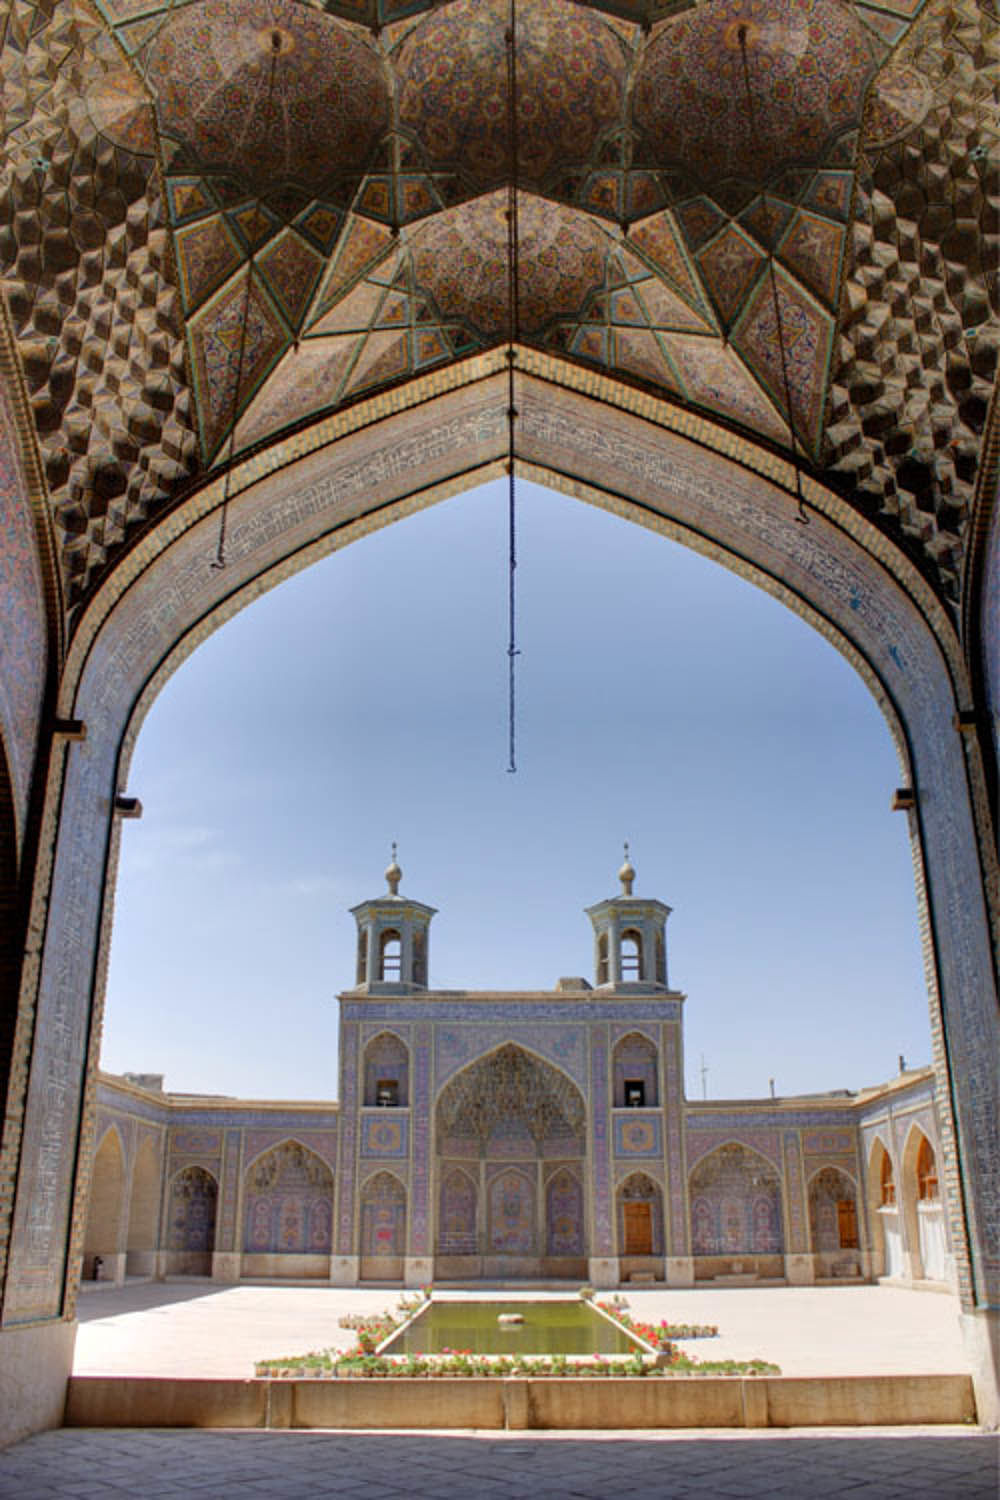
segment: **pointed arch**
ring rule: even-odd
[[[319,1275],[328,1269],[328,1258],[331,1252],[334,1178],[330,1167],[313,1150],[291,1137],[268,1148],[247,1167],[244,1180],[244,1209],[243,1274],[266,1274]],[[310,1264],[318,1256],[324,1264]]]
[[[152,1275],[155,1270],[155,1253],[157,1248],[162,1169],[162,1145],[156,1138],[147,1134],[140,1140],[133,1162],[126,1243],[126,1270],[129,1275]]]
[[[851,1175],[839,1167],[825,1166],[816,1170],[810,1177],[807,1184],[811,1245],[814,1256],[826,1257],[820,1267],[821,1274],[833,1274],[837,1266],[850,1264],[859,1271],[861,1248],[857,1184]]]
[[[892,1156],[881,1133],[876,1133],[869,1146],[867,1174],[867,1195],[872,1238],[872,1274],[877,1278],[885,1276],[897,1279],[904,1275],[903,1246],[896,1196],[896,1175]]]
[[[486,1145],[495,1133],[520,1128],[527,1142],[527,1154],[534,1154],[541,1142],[551,1136],[578,1143],[564,1154],[581,1154],[586,1112],[582,1094],[568,1073],[520,1041],[504,1041],[467,1063],[444,1084],[438,1096],[434,1113],[438,1143],[448,1136],[465,1135]]]
[[[477,1255],[479,1247],[479,1227],[478,1223],[479,1191],[477,1182],[471,1173],[459,1165],[451,1165],[441,1172],[437,1241],[437,1254],[447,1256],[462,1256]]]
[[[521,1166],[509,1166],[497,1170],[489,1181],[487,1191],[487,1249],[490,1256],[518,1260],[537,1257],[539,1253],[536,1197],[537,1181],[534,1175]]]
[[[567,1166],[561,1166],[551,1174],[545,1186],[546,1255],[553,1259],[584,1256],[586,1252],[584,1185],[580,1171]]]
[[[619,1039],[613,1050],[613,1103],[615,1108],[634,1107],[659,1107],[659,1050],[655,1043],[637,1028]]]
[[[407,1191],[402,1181],[393,1173],[383,1169],[369,1176],[360,1187],[360,1271],[362,1280],[401,1280],[403,1275],[407,1228]]]
[[[366,1107],[407,1107],[409,1103],[409,1086],[410,1052],[407,1043],[393,1030],[387,1028],[382,1030],[366,1044],[364,1051],[363,1074],[363,1102]]]
[[[120,1130],[116,1122],[111,1122],[102,1134],[95,1154],[91,1176],[90,1193],[84,1243],[84,1276],[121,1278],[125,1268],[118,1265],[118,1257],[122,1254],[125,1228],[126,1154]]]
[[[645,1172],[636,1171],[629,1174],[620,1184],[616,1193],[618,1249],[623,1279],[629,1272],[650,1270],[650,1258],[662,1259],[665,1249],[662,1187]],[[662,1276],[662,1265],[657,1268]]]
[[[946,1282],[949,1278],[949,1260],[946,1223],[939,1192],[937,1156],[929,1135],[922,1125],[915,1122],[908,1132],[901,1159],[898,1190],[899,1205],[905,1239],[910,1256],[910,1271],[913,1279]]]
[[[693,1251],[695,1256],[726,1257],[737,1255],[774,1256],[784,1253],[783,1196],[780,1175],[772,1163],[760,1152],[739,1142],[717,1146],[701,1158],[690,1173],[689,1188]]]
[[[170,1181],[166,1230],[166,1269],[175,1274],[198,1275],[211,1275],[215,1238],[218,1194],[218,1181],[212,1173],[202,1166],[189,1165],[177,1172]]]
[[[760,1158],[770,1170],[780,1177],[781,1171],[780,1160],[761,1145],[755,1144],[751,1146],[735,1135],[721,1141],[714,1137],[711,1145],[704,1146],[699,1150],[696,1136],[688,1135],[688,1154],[689,1176],[699,1164],[716,1151],[737,1148]],[[775,1151],[779,1150],[776,1143]]]
[[[380,931],[378,938],[378,950],[376,979],[383,982],[398,982],[402,976],[402,934],[397,928],[387,928]]]

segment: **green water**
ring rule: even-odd
[[[552,1301],[500,1301],[478,1302],[433,1300],[410,1325],[384,1346],[384,1352],[394,1354],[437,1354],[449,1350],[491,1355],[510,1354],[633,1354],[638,1346],[628,1335],[580,1300]],[[524,1324],[513,1326],[498,1325],[499,1314],[516,1313],[523,1315]]]

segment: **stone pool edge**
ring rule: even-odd
[[[147,1377],[73,1376],[68,1383],[64,1425],[71,1427],[328,1429],[381,1429],[603,1430],[612,1429],[896,1426],[976,1423],[976,1410],[971,1377],[967,1374],[825,1376],[563,1377],[370,1377],[282,1379],[194,1379]]]

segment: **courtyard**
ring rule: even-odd
[[[789,1432],[686,1431],[618,1433],[609,1414],[609,1431],[585,1433],[257,1432],[65,1429],[36,1435],[0,1454],[0,1497],[65,1500],[141,1495],[149,1500],[184,1500],[188,1497],[364,1496],[368,1500],[478,1496],[509,1500],[528,1494],[559,1500],[598,1500],[614,1495],[788,1499],[848,1495],[854,1500],[993,1500],[997,1487],[997,1440],[972,1428],[797,1429]],[[243,1284],[229,1287],[190,1278],[186,1281],[83,1285],[74,1374],[250,1377],[256,1359],[352,1345],[354,1335],[339,1326],[341,1317],[395,1308],[398,1288]],[[638,1319],[716,1324],[719,1337],[685,1342],[688,1352],[714,1358],[769,1358],[788,1376],[967,1371],[958,1324],[958,1302],[947,1294],[881,1286],[836,1287],[743,1287],[679,1290],[640,1288],[626,1292],[631,1311]],[[566,1296],[567,1291],[506,1289],[503,1298]],[[482,1290],[441,1289],[435,1295],[459,1299],[481,1297]]]
[[[355,1335],[339,1326],[341,1316],[393,1309],[401,1293],[394,1287],[283,1286],[247,1284],[220,1288],[210,1280],[136,1283],[120,1288],[84,1285],[79,1304],[79,1327],[74,1366],[75,1375],[113,1375],[251,1377],[255,1360],[353,1346]],[[721,1330],[717,1338],[686,1341],[680,1346],[697,1357],[742,1360],[760,1357],[778,1364],[785,1375],[963,1373],[969,1368],[961,1343],[957,1300],[946,1294],[873,1286],[821,1288],[629,1289],[626,1294],[631,1313],[639,1321],[715,1324]],[[504,1287],[504,1298],[562,1296],[572,1291],[519,1291]],[[482,1298],[479,1291],[441,1291],[442,1296]]]

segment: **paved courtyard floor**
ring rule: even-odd
[[[0,1454],[0,1496],[7,1500],[239,1500],[467,1500],[682,1500],[886,1500],[997,1500],[997,1440],[973,1432],[912,1430],[859,1433],[799,1432],[793,1434],[637,1433],[625,1440],[618,1434],[471,1434],[68,1431],[40,1434]]]
[[[237,1377],[253,1375],[254,1360],[354,1345],[354,1336],[338,1326],[343,1314],[395,1308],[399,1289],[250,1285],[224,1287],[208,1282],[188,1281],[86,1289],[80,1297],[75,1373]],[[820,1288],[781,1287],[674,1290],[629,1289],[625,1294],[636,1319],[718,1325],[719,1337],[686,1342],[688,1353],[710,1359],[765,1358],[779,1365],[785,1375],[960,1373],[969,1371],[959,1331],[957,1300],[942,1294],[874,1286]],[[434,1295],[482,1299],[484,1291],[440,1292]],[[560,1295],[504,1289],[503,1297]]]
[[[744,1431],[558,1433],[272,1432],[65,1430],[40,1434],[0,1453],[0,1500],[308,1500],[467,1500],[771,1500],[998,1500],[1000,1449],[996,1438],[965,1428]],[[344,1313],[393,1308],[400,1293],[396,1289],[244,1285],[221,1288],[206,1281],[87,1289],[81,1297],[77,1373],[246,1376],[257,1358],[350,1344],[352,1336],[337,1325]],[[767,1357],[789,1374],[956,1372],[967,1370],[952,1298],[886,1287],[673,1290],[637,1289],[626,1294],[636,1317],[719,1324],[720,1338],[691,1343],[692,1352],[719,1357]]]

